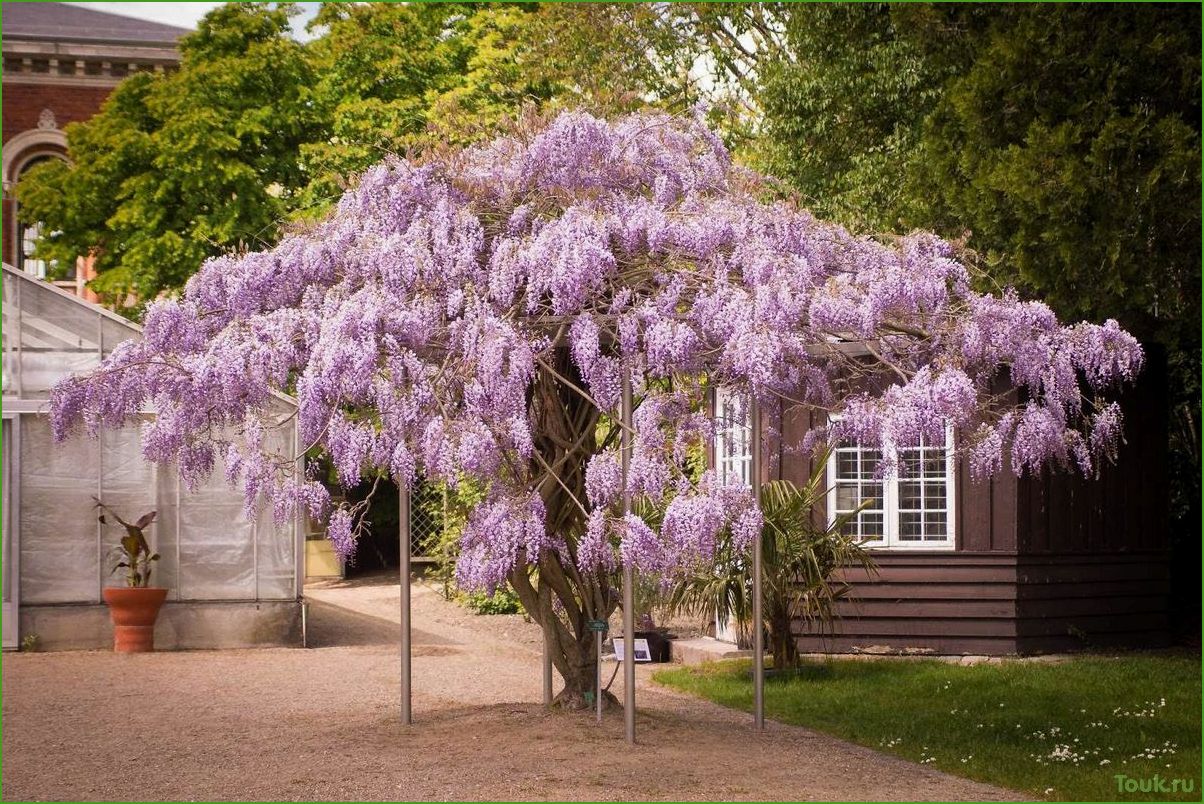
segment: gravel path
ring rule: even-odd
[[[124,656],[103,652],[5,654],[3,661],[3,800],[436,800],[459,799],[514,800],[747,799],[784,800],[1014,800],[1015,793],[947,775],[799,728],[771,723],[764,734],[752,733],[748,716],[653,685],[640,667],[636,749],[624,745],[621,710],[598,727],[590,716],[546,711],[540,704],[539,631],[519,617],[477,617],[443,601],[429,586],[414,587],[414,727],[397,724],[397,587],[354,582],[310,590],[310,649],[203,651]],[[621,673],[612,690],[622,697]]]

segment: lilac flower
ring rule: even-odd
[[[624,564],[633,566],[636,570],[655,576],[665,573],[670,567],[662,542],[656,533],[641,518],[629,513],[622,520],[622,533],[619,550],[621,559]]]
[[[577,566],[583,573],[606,573],[614,570],[617,564],[615,550],[609,539],[606,514],[600,508],[594,510],[589,516],[586,529],[577,546]]]
[[[593,455],[587,465],[585,479],[586,490],[590,504],[596,509],[605,508],[617,501],[622,492],[623,482],[621,460],[618,451],[613,450]]]
[[[310,475],[296,471],[295,450],[328,454],[342,486],[383,472],[406,484],[419,476],[453,485],[466,481],[485,492],[464,530],[457,576],[467,588],[495,589],[524,564],[574,555],[583,572],[609,572],[617,539],[621,560],[663,578],[712,557],[725,527],[740,547],[755,540],[763,524],[746,488],[721,484],[709,473],[696,483],[683,467],[712,433],[703,393],[719,384],[762,404],[765,438],[781,438],[785,416],[815,416],[808,441],[781,451],[846,440],[877,447],[939,441],[952,425],[976,475],[1032,472],[1055,462],[1090,474],[1114,454],[1123,430],[1120,410],[1103,395],[1136,377],[1145,360],[1140,344],[1114,322],[1063,326],[1042,302],[978,293],[951,243],[921,232],[888,242],[853,235],[786,202],[766,203],[761,177],[734,166],[720,141],[700,120],[650,112],[608,120],[569,111],[536,131],[437,156],[420,166],[393,157],[366,171],[329,216],[264,251],[208,260],[177,297],[148,304],[143,339],[119,345],[97,372],[63,381],[51,391],[51,423],[55,438],[122,425],[157,411],[141,432],[146,459],[177,464],[186,483],[202,483],[221,461],[230,484],[241,484],[249,511],[268,503],[277,517],[330,512],[330,496]],[[625,486],[613,440],[592,456],[587,446],[617,416],[624,379],[637,399],[627,489],[666,508],[659,532],[637,517],[606,519]],[[363,518],[336,507],[328,531],[340,555],[351,555]],[[294,394],[299,445],[285,450],[278,436],[278,393]],[[542,494],[557,486],[545,467],[557,462],[560,479],[573,486],[569,511],[545,512]],[[566,423],[564,395],[577,394],[602,410]],[[1002,381],[1015,388],[1019,405],[991,395]]]
[[[346,562],[354,556],[356,545],[356,539],[353,531],[354,523],[352,516],[346,509],[339,507],[330,516],[327,528],[327,538],[332,544],[339,559]]]
[[[708,561],[715,555],[719,534],[727,523],[726,511],[719,500],[708,495],[685,494],[677,496],[670,502],[665,511],[661,532],[662,538],[672,546],[672,566],[687,566]]]
[[[1067,446],[1065,424],[1053,409],[1030,402],[1019,414],[1011,445],[1011,457],[1013,470],[1018,476],[1025,471],[1035,472],[1051,461],[1065,462]]]
[[[733,547],[738,551],[742,552],[748,549],[761,535],[764,524],[764,519],[761,510],[754,506],[750,506],[733,520],[731,526],[733,541]]]
[[[557,549],[557,540],[547,534],[545,525],[546,515],[542,501],[536,493],[523,499],[511,497],[498,497],[483,503],[474,510],[465,527],[461,545],[462,556],[468,556],[468,560],[458,560],[456,567],[456,582],[463,588],[470,590],[481,590],[491,594],[506,582],[507,575],[522,561],[536,562],[545,550]]]

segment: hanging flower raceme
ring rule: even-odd
[[[1036,471],[1052,461],[1090,472],[1113,453],[1123,428],[1119,409],[1099,394],[1141,371],[1142,348],[1114,322],[1063,326],[1041,302],[977,293],[953,246],[928,233],[887,240],[857,237],[771,196],[762,179],[733,165],[721,142],[697,119],[643,113],[609,121],[567,112],[540,128],[417,163],[392,158],[365,172],[328,217],[264,252],[219,257],[204,264],[178,297],[149,304],[143,341],[119,346],[95,373],[62,382],[51,394],[52,429],[63,439],[81,422],[89,433],[133,420],[151,406],[158,416],[143,432],[146,458],[177,465],[185,479],[196,484],[219,466],[253,506],[266,498],[282,520],[300,508],[330,519],[329,534],[341,556],[353,555],[360,512],[335,507],[320,484],[270,448],[271,400],[280,392],[294,394],[300,450],[324,452],[345,487],[386,474],[405,484],[420,476],[481,491],[464,529],[457,578],[468,588],[496,588],[516,569],[546,557],[594,578],[624,561],[663,578],[710,559],[728,531],[739,548],[752,544],[763,524],[747,490],[719,483],[696,468],[712,431],[702,400],[718,384],[774,409],[808,405],[834,414],[830,428],[815,428],[807,447],[826,439],[908,446],[955,427],[975,473]],[[625,481],[616,447],[623,382],[630,382],[635,401],[630,468]],[[662,515],[649,521],[617,509],[625,490]],[[1019,407],[996,394],[1001,382],[1017,392]]]

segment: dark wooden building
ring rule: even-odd
[[[1097,479],[1055,470],[1018,478],[1007,471],[985,482],[972,480],[965,457],[955,457],[956,433],[950,433],[947,444],[899,453],[900,464],[914,470],[877,482],[870,467],[878,457],[853,448],[837,450],[827,468],[829,510],[852,510],[861,499],[876,497],[882,501],[860,514],[855,526],[873,550],[878,573],[845,572],[852,588],[838,606],[840,617],[827,633],[818,633],[799,621],[796,626],[800,649],[806,652],[871,652],[998,655],[1043,653],[1120,646],[1143,647],[1167,645],[1170,571],[1167,539],[1165,359],[1153,352],[1141,377],[1120,399],[1125,415],[1125,434],[1116,463],[1104,466]],[[786,478],[803,484],[814,468],[811,458],[782,447],[764,479]],[[797,444],[819,414],[789,414],[783,424],[782,445]],[[740,438],[714,456],[720,471],[739,471]]]

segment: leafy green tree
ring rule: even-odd
[[[99,277],[90,284],[109,304],[124,305],[131,296],[140,303],[180,287],[208,256],[273,243],[292,220],[319,216],[360,171],[391,153],[410,153],[492,137],[498,125],[526,106],[577,105],[626,111],[677,90],[671,32],[651,23],[657,13],[650,8],[525,4],[325,3],[312,25],[317,37],[304,44],[292,39],[289,21],[296,12],[292,4],[230,3],[211,12],[183,42],[180,71],[166,76],[138,74],[120,84],[96,118],[68,128],[70,164],[54,161],[33,169],[17,188],[23,217],[46,223],[38,253],[67,266],[80,254],[93,254]]]
[[[1177,337],[1176,322],[1190,322],[1197,335],[1200,312],[1200,8],[1066,5],[1002,9],[976,39],[973,62],[946,83],[939,102],[925,121],[920,147],[911,170],[903,219],[915,225],[971,229],[971,242],[995,264],[994,273],[1040,294],[1068,317],[1114,315],[1149,338]]]
[[[929,22],[923,8],[897,8],[880,4],[818,4],[784,9],[779,20],[782,32],[779,47],[762,55],[756,96],[762,117],[761,136],[749,143],[748,156],[757,166],[799,190],[814,211],[862,231],[899,230],[905,173],[920,138],[921,124],[941,96],[941,86],[953,71],[951,59],[940,51],[957,49],[956,39]],[[924,36],[910,35],[919,28]]]
[[[973,59],[944,85],[939,101],[924,121],[920,144],[907,175],[902,220],[948,233],[968,229],[970,245],[984,255],[993,276],[1048,300],[1066,318],[1116,318],[1147,343],[1164,345],[1169,361],[1172,538],[1182,566],[1195,565],[1199,559],[1200,489],[1201,152],[1200,13],[1199,6],[1057,5],[1000,8],[974,36]],[[1177,585],[1198,608],[1198,575],[1190,583]]]
[[[845,4],[741,4],[687,7],[695,42],[734,78],[759,115],[758,136],[745,147],[744,157],[800,192],[817,212],[863,230],[933,228],[948,236],[961,237],[988,262],[995,278],[1047,299],[1066,317],[1116,316],[1144,337],[1174,344],[1198,327],[1200,270],[1200,8],[1193,6]]]
[[[800,191],[818,210],[860,229],[931,229],[961,239],[980,254],[994,280],[1048,300],[1064,318],[1116,318],[1147,343],[1165,346],[1170,363],[1172,537],[1184,552],[1180,566],[1193,566],[1199,557],[1201,286],[1200,8],[1193,5],[805,5],[776,8],[781,40],[759,56],[755,97],[762,112],[762,138],[749,149],[750,158]],[[1198,585],[1189,585],[1187,595],[1198,607]]]
[[[16,189],[23,217],[44,222],[49,235],[38,245],[39,253],[66,265],[82,254],[94,254],[99,275],[91,286],[110,302],[120,304],[131,293],[141,302],[182,284],[208,255],[244,246],[259,246],[274,239],[290,206],[290,197],[307,182],[295,155],[301,142],[315,139],[322,128],[307,94],[314,77],[301,45],[290,37],[288,4],[226,4],[205,17],[197,31],[181,40],[182,67],[172,75],[137,74],[118,85],[96,118],[67,128],[71,165],[53,160],[32,170]]]
[[[313,97],[322,116],[330,122],[330,136],[305,143],[301,148],[301,160],[312,178],[308,191],[308,205],[318,212],[339,194],[351,176],[391,153],[404,153],[424,144],[435,101],[466,86],[470,62],[475,55],[472,40],[476,32],[471,7],[465,4],[353,4],[325,3],[312,25],[327,31],[310,45],[310,55],[318,76]]]
[[[521,109],[577,106],[624,112],[664,97],[676,97],[680,90],[673,78],[674,39],[657,23],[656,11],[643,6],[515,3],[497,4],[458,3],[440,4],[325,4],[312,25],[326,31],[311,47],[319,79],[313,95],[324,116],[330,120],[331,137],[302,146],[302,159],[313,178],[308,191],[310,208],[317,211],[335,197],[355,174],[389,154],[406,154],[489,139]]]

